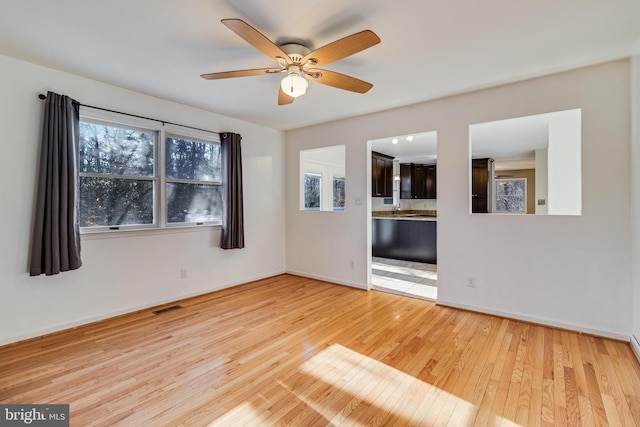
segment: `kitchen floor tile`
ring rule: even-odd
[[[374,257],[372,259],[372,285],[374,289],[428,300],[435,301],[437,297],[437,266],[432,264],[427,264]]]

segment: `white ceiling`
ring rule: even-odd
[[[285,130],[415,103],[453,94],[628,56],[640,50],[640,0],[538,0],[534,1],[474,0],[401,0],[326,0],[319,2],[292,0],[134,0],[0,0],[0,53],[259,124]],[[242,18],[277,43],[298,40],[313,49],[367,28],[377,33],[382,43],[341,61],[330,64],[325,67],[375,84],[364,96],[311,82],[309,92],[288,106],[277,106],[279,74],[212,81],[198,77],[203,73],[275,66],[271,61],[219,22],[224,18]],[[82,102],[82,94],[67,94]]]

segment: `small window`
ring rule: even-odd
[[[304,206],[305,210],[320,210],[321,203],[322,183],[322,175],[310,173],[306,173],[304,177],[304,198],[305,202]]]
[[[346,184],[345,178],[333,178],[333,211],[345,211],[345,182]]]
[[[514,178],[510,179],[495,179],[496,191],[496,208],[495,212],[508,213],[526,213],[527,209],[526,202],[527,198],[526,183],[526,178]]]

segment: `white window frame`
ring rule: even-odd
[[[210,181],[167,179],[166,174],[166,136],[176,137],[202,143],[220,144],[220,139],[217,133],[202,131],[180,126],[167,124],[157,121],[89,108],[80,107],[80,121],[116,127],[125,127],[129,129],[156,133],[156,140],[154,150],[154,176],[150,178],[144,177],[114,176],[114,178],[153,179],[155,186],[153,208],[154,224],[142,224],[94,227],[81,227],[80,231],[82,235],[116,234],[120,232],[159,230],[172,230],[177,231],[181,229],[185,231],[205,227],[220,227],[223,220],[179,223],[167,223],[167,182],[182,182],[195,184],[216,185],[222,186],[222,180]],[[80,173],[80,176],[106,176],[103,174]]]

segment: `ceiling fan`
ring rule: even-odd
[[[279,68],[266,68],[210,73],[200,76],[209,80],[260,75],[264,74],[287,73],[281,82],[278,97],[278,105],[291,104],[295,98],[306,93],[308,85],[308,78],[319,83],[345,90],[360,93],[366,93],[373,85],[369,83],[347,75],[327,70],[316,68],[347,57],[380,43],[380,38],[370,30],[361,31],[323,46],[313,51],[300,43],[290,43],[278,46],[257,30],[242,20],[238,19],[222,19],[222,23],[254,47],[277,62]]]

